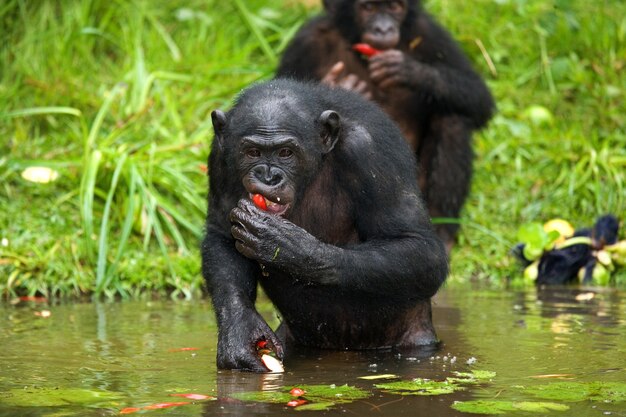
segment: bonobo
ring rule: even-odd
[[[352,92],[288,80],[275,80],[246,89],[226,114],[217,110],[211,114],[215,133],[209,160],[209,205],[205,237],[202,245],[203,271],[216,313],[219,328],[217,363],[219,368],[267,371],[256,357],[255,344],[263,339],[281,358],[286,344],[335,349],[363,349],[389,347],[410,347],[436,343],[436,336],[432,325],[430,300],[447,276],[447,260],[444,247],[432,228],[417,185],[415,161],[395,124],[375,105]],[[283,322],[275,334],[254,308],[258,282],[282,315]],[[258,194],[263,196],[266,210],[258,208],[250,199]]]
[[[279,77],[287,76],[305,80],[320,80],[325,83],[356,91],[377,102],[400,127],[406,139],[419,159],[419,184],[431,216],[436,217],[458,218],[470,188],[473,156],[471,141],[472,132],[484,126],[491,117],[494,105],[490,92],[465,55],[446,30],[421,8],[421,1],[393,0],[324,0],[325,13],[307,23],[296,35],[286,50],[277,71]],[[456,224],[437,225],[437,232],[450,249],[459,228]],[[370,45],[367,49],[354,48],[359,42]]]

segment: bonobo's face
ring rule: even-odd
[[[408,5],[407,0],[357,0],[355,3],[355,13],[356,23],[359,27],[361,35],[361,41],[370,45],[377,49],[384,50],[393,48],[397,46],[400,40],[400,29],[404,20],[407,15]]]
[[[317,175],[322,164],[323,156],[332,150],[339,136],[340,128],[340,119],[338,114],[331,110],[320,112],[311,108],[311,103],[301,100],[291,90],[271,89],[259,91],[251,87],[240,99],[238,103],[227,115],[217,109],[211,114],[218,148],[221,153],[228,175],[241,181],[244,189],[240,198],[251,198],[257,194],[263,195],[269,213],[288,218],[311,182]]]
[[[303,159],[302,150],[298,140],[294,135],[275,127],[260,127],[253,133],[242,137],[239,146],[237,171],[250,198],[255,194],[259,194],[264,197],[267,207],[267,211],[272,214],[286,216],[294,204],[297,184],[299,180],[299,175],[303,168]]]

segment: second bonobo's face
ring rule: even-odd
[[[306,171],[307,162],[301,146],[297,137],[289,132],[276,127],[258,127],[254,133],[243,136],[240,141],[237,168],[243,184],[250,198],[255,194],[262,194],[269,213],[286,217],[295,203],[297,184],[302,182],[302,173]]]
[[[407,16],[408,6],[407,0],[357,0],[355,3],[355,15],[356,23],[359,27],[361,35],[361,41],[381,50],[392,49],[398,45],[401,36],[400,29],[404,20]]]

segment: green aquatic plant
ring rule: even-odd
[[[326,410],[338,404],[343,404],[370,397],[371,393],[359,388],[346,385],[339,386],[333,384],[329,385],[304,385],[297,387],[305,393],[300,396],[295,396],[289,392],[293,389],[289,387],[285,387],[280,391],[257,391],[234,394],[234,398],[244,401],[248,401],[279,404],[283,404],[288,406],[292,406],[299,410]],[[299,400],[300,402],[296,404],[290,402]]]
[[[44,388],[28,387],[21,389],[14,389],[0,393],[0,405],[6,406],[23,407],[31,407],[36,404],[39,407],[50,407],[74,405],[88,407],[102,407],[113,406],[115,402],[123,397],[121,393],[101,390],[93,390],[73,388]]]
[[[513,412],[521,412],[544,413],[552,411],[565,411],[569,410],[569,406],[561,404],[546,402],[520,402],[497,400],[476,400],[474,401],[463,401],[455,402],[451,407],[456,410],[462,412],[467,413],[489,415],[496,415],[505,414]]]
[[[592,382],[573,382],[566,381],[562,382],[555,382],[548,384],[535,386],[531,386],[524,388],[524,392],[542,399],[555,400],[569,402],[587,401],[606,402],[622,402],[626,401],[626,383],[616,382],[602,382],[598,381]]]
[[[457,391],[466,389],[457,383],[446,380],[444,381],[435,381],[421,378],[417,378],[411,381],[402,381],[380,384],[376,384],[375,387],[386,391],[392,394],[405,395],[419,395],[428,396],[450,394]]]
[[[453,372],[456,377],[449,377],[442,381],[437,381],[426,379],[417,378],[410,381],[400,381],[387,383],[375,384],[375,387],[390,392],[388,393],[403,395],[425,395],[423,396],[450,394],[454,392],[466,389],[463,384],[476,384],[490,381],[496,376],[496,372],[479,370],[473,370],[470,372]]]

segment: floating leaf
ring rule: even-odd
[[[389,392],[393,394],[408,395],[437,395],[448,394],[465,389],[454,382],[448,381],[436,381],[418,378],[411,381],[402,381],[379,384],[375,384],[375,387]]]
[[[549,384],[529,387],[525,388],[525,392],[539,398],[552,400],[569,401],[573,402],[589,400],[603,402],[622,402],[626,401],[626,383],[614,382],[565,382],[554,382]]]
[[[399,378],[399,376],[394,374],[377,374],[373,375],[370,375],[358,377],[359,379],[368,380],[388,379],[394,379]]]
[[[476,400],[474,401],[455,402],[451,407],[458,411],[468,413],[490,415],[499,415],[518,411],[543,413],[551,411],[565,411],[569,410],[569,406],[561,404],[546,402],[518,402],[494,400]]]
[[[311,385],[299,386],[305,393],[304,397],[309,403],[295,407],[298,410],[325,410],[337,404],[344,403],[348,403],[360,399],[368,398],[371,394],[364,390],[346,385],[338,386],[334,385]],[[282,391],[262,391],[238,393],[232,397],[244,401],[249,401],[280,404],[286,404],[293,400],[289,387],[285,387]]]
[[[109,406],[113,402],[122,398],[120,393],[108,391],[65,388],[26,388],[24,389],[14,389],[0,393],[0,404],[20,407],[21,406],[27,407],[36,404],[41,407],[48,407],[74,405]]]
[[[468,379],[472,380],[485,381],[490,381],[496,376],[496,372],[480,370],[474,370],[470,372],[452,372],[459,378],[463,378],[459,381],[463,382],[463,379],[467,380]]]
[[[336,405],[336,403],[334,402],[317,402],[315,403],[310,403],[298,406],[298,407],[294,408],[299,411],[323,411],[331,409],[332,407]]]

